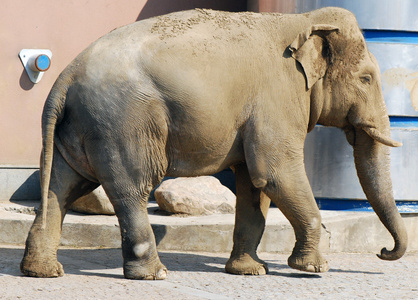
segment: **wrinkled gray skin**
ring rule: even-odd
[[[215,173],[230,166],[235,170],[237,185],[237,203],[233,250],[225,268],[227,272],[239,274],[265,274],[268,266],[257,257],[256,250],[264,230],[266,214],[271,199],[289,220],[295,230],[296,244],[288,262],[291,267],[304,271],[323,272],[328,270],[328,264],[318,251],[321,225],[321,218],[304,169],[303,152],[305,136],[317,123],[343,129],[354,150],[355,162],[361,184],[369,201],[396,242],[393,251],[383,249],[379,257],[388,260],[398,259],[405,253],[407,242],[406,230],[394,202],[389,169],[389,146],[400,145],[390,139],[389,122],[381,90],[378,64],[369,52],[353,15],[347,11],[335,8],[326,8],[305,14],[293,15],[218,12],[206,10],[185,11],[142,21],[113,31],[92,44],[66,68],[55,83],[45,104],[42,120],[43,148],[41,165],[42,189],[42,203],[28,237],[21,269],[28,276],[51,277],[64,275],[56,255],[63,217],[72,202],[101,184],[113,205],[120,224],[125,277],[136,279],[164,279],[167,271],[157,255],[155,239],[148,220],[146,208],[149,192],[166,176],[195,176]]]

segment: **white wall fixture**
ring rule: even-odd
[[[38,83],[41,79],[45,71],[47,71],[50,67],[51,63],[52,51],[45,49],[22,49],[19,54],[20,59],[27,73],[30,80],[34,83]]]

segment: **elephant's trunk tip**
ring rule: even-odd
[[[381,259],[384,260],[389,260],[391,261],[399,259],[405,254],[407,246],[399,246],[399,244],[398,242],[393,250],[391,250],[391,251],[386,248],[381,249],[381,253],[376,255]]]

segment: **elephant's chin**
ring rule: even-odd
[[[398,147],[402,146],[402,143],[392,140],[391,138],[384,135],[375,128],[369,127],[363,127],[362,129],[372,138],[378,142],[391,147]]]

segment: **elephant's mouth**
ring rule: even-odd
[[[355,146],[356,136],[355,128],[352,126],[347,126],[343,128],[344,132],[345,132],[346,138],[348,142],[351,146]]]

